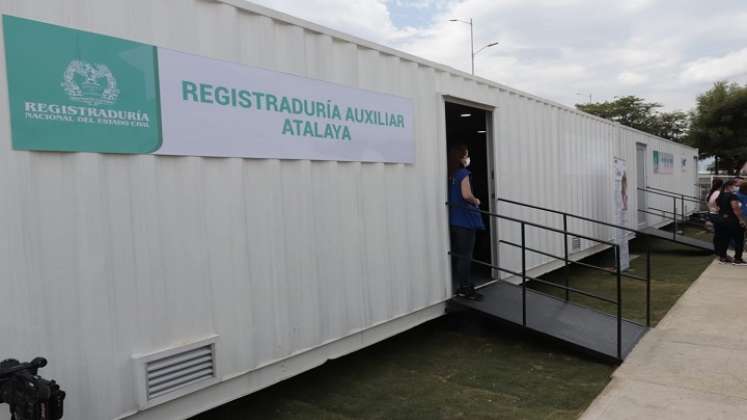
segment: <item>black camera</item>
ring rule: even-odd
[[[63,404],[65,393],[54,380],[50,381],[38,376],[38,369],[47,365],[46,359],[38,357],[27,363],[22,363],[14,359],[8,359],[0,362],[0,404],[5,403],[10,405],[11,420],[54,420],[61,419],[63,415]]]

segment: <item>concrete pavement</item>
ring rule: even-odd
[[[583,420],[654,419],[658,420],[715,419],[747,419],[747,267],[737,267],[714,262],[693,284],[657,326],[647,334],[613,375],[613,379],[582,416]]]

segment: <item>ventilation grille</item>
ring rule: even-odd
[[[218,382],[218,370],[216,364],[216,346],[217,336],[212,336],[202,340],[143,355],[134,355],[139,407],[145,409],[172,400],[212,385]]]
[[[577,251],[581,249],[581,238],[577,237],[572,237],[571,240],[571,246],[572,250]]]
[[[157,359],[146,364],[146,375],[148,399],[151,400],[172,392],[182,387],[215,377],[213,344],[187,351],[162,359]]]

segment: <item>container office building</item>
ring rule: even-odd
[[[57,379],[68,393],[65,416],[77,419],[184,418],[253,392],[442,315],[452,292],[449,255],[446,154],[448,145],[461,142],[471,146],[475,189],[487,210],[555,227],[558,217],[496,201],[501,197],[613,222],[615,159],[625,162],[629,191],[627,225],[633,228],[664,224],[665,218],[635,210],[671,206],[667,197],[634,194],[635,186],[649,186],[695,195],[697,150],[606,121],[552,101],[240,0],[93,1],[89,0],[0,0],[3,22],[0,71],[9,88],[0,91],[0,357],[30,358],[41,354],[50,360],[42,375]],[[483,260],[517,266],[516,251],[498,244],[501,239],[516,240],[516,227],[494,222],[480,240],[475,254]],[[562,255],[563,238],[550,232],[528,230],[526,243]],[[579,234],[610,239],[611,229],[575,221],[568,227]],[[536,254],[527,261],[532,275],[556,269],[557,263]],[[571,238],[572,259],[601,250],[592,243]]]

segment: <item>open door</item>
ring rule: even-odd
[[[471,173],[471,184],[474,195],[481,200],[481,211],[494,211],[495,207],[494,172],[492,133],[492,110],[468,105],[460,101],[458,103],[446,98],[445,107],[446,135],[446,145],[447,151],[456,144],[463,144],[468,147],[471,160],[469,169]],[[497,239],[495,221],[491,217],[483,216],[486,231],[477,233],[474,255],[474,259],[495,265],[498,263],[498,247],[494,245]],[[473,264],[472,271],[473,279],[480,284],[498,277],[498,273],[493,273],[489,267]]]

